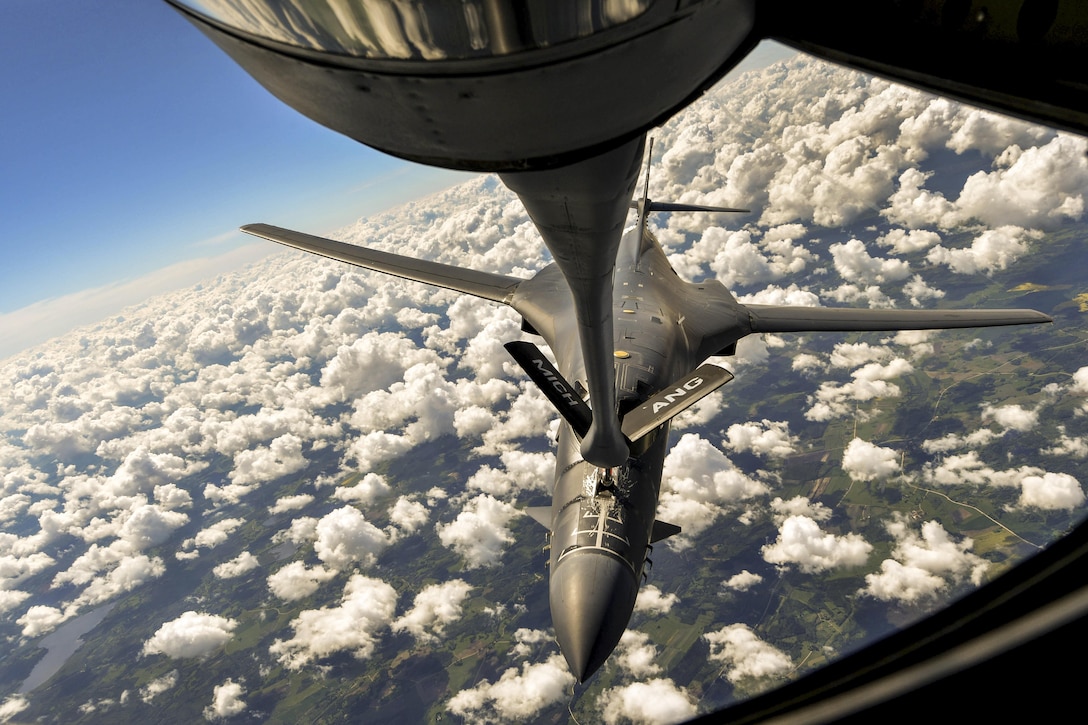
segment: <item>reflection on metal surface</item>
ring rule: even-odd
[[[574,543],[566,547],[557,560],[556,565],[575,552],[594,551],[610,555],[624,562],[632,572],[636,572],[636,563],[625,525],[625,512],[623,504],[611,494],[605,494],[589,499],[583,499],[580,506],[578,527],[572,532]]]
[[[618,26],[644,14],[653,0],[523,0],[519,3],[488,0],[178,0],[192,10],[234,30],[309,50],[373,59],[409,59],[436,60],[492,57],[553,46]]]

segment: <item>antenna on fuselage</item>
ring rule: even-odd
[[[648,143],[644,190],[642,197],[637,201],[632,201],[631,207],[637,210],[638,216],[638,232],[640,241],[644,238],[649,213],[654,212],[724,212],[749,213],[751,209],[662,202],[654,202],[649,197],[649,181],[654,139],[650,136]]]
[[[648,140],[648,144],[644,188],[644,192],[641,199],[632,205],[637,209],[638,219],[637,223],[638,229],[638,237],[640,245],[645,233],[650,205],[649,192],[650,171],[652,163],[652,153],[654,140],[651,136]]]

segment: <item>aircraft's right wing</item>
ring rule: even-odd
[[[258,223],[241,226],[241,231],[297,249],[372,270],[461,292],[508,305],[518,285],[524,280],[520,278],[483,272],[366,248],[265,224]]]
[[[946,309],[915,310],[839,308],[745,304],[753,333],[840,331],[882,331],[940,329],[1012,325],[1053,322],[1050,316],[1031,309]]]

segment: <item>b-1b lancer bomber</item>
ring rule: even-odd
[[[679,278],[645,221],[653,211],[746,211],[654,202],[642,196],[637,224],[625,230],[620,241],[607,314],[614,322],[607,370],[590,370],[594,361],[581,353],[576,305],[561,266],[552,263],[529,279],[486,273],[369,249],[262,224],[243,226],[245,232],[311,253],[509,305],[523,317],[523,330],[542,338],[554,355],[556,366],[531,341],[508,342],[507,350],[562,414],[551,505],[527,511],[550,531],[549,598],[556,638],[573,675],[582,683],[599,669],[617,645],[630,619],[651,545],[680,531],[679,527],[655,519],[671,418],[733,378],[726,368],[703,362],[712,356],[733,354],[740,339],[752,333],[926,329],[1026,324],[1052,321],[1039,311],[1017,309],[906,311],[741,304],[717,279],[694,283]],[[616,420],[623,450],[619,459],[597,463],[587,458],[584,443],[596,417]],[[601,407],[586,388],[593,376],[614,378],[615,407]]]

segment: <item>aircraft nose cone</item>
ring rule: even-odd
[[[592,550],[571,554],[558,564],[552,574],[550,600],[553,622],[558,643],[571,671],[581,684],[601,667],[618,643],[629,621],[637,592],[637,580],[629,567],[611,555]]]

